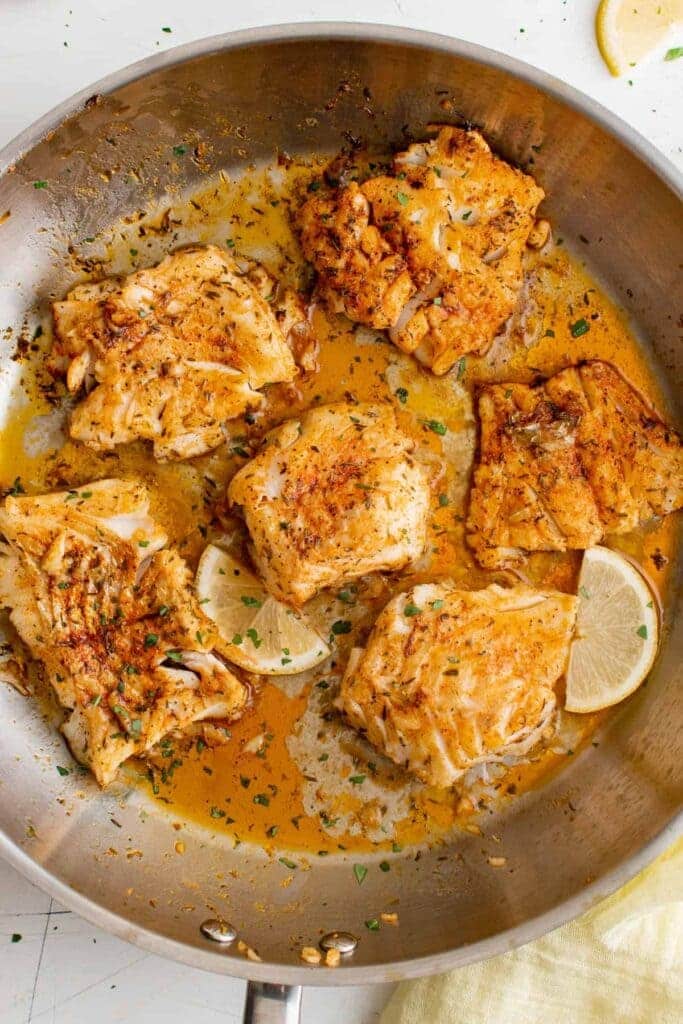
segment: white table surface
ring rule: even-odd
[[[0,0],[0,147],[54,105],[109,72],[154,53],[203,36],[256,25],[313,20],[357,20],[409,26],[449,34],[489,46],[546,69],[599,100],[644,134],[679,166],[683,166],[683,141],[679,127],[682,61],[664,63],[665,44],[652,58],[633,70],[631,80],[610,78],[594,45],[593,18],[597,0],[335,0],[254,0],[246,5],[225,0]],[[244,982],[212,975],[154,957],[103,932],[62,908],[0,861],[0,1021],[4,1024],[44,1021],[53,1024],[115,1024],[155,1024],[171,1020],[191,1024],[241,1021]],[[370,1024],[377,1020],[392,986],[343,990],[306,989],[303,1002],[303,1024]],[[673,31],[668,45],[683,45],[683,27]],[[21,941],[12,943],[12,933],[21,934]]]

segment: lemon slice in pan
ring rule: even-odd
[[[624,556],[607,548],[598,546],[585,551],[579,579],[579,602],[576,632],[571,646],[566,689],[566,707],[569,712],[592,712],[614,705],[629,695],[643,682],[651,668],[657,652],[659,628],[657,608],[653,594],[640,572]]]
[[[226,654],[235,664],[251,672],[274,675],[291,675],[314,667],[329,655],[329,647],[301,614],[294,611],[268,593],[256,576],[219,547],[210,544],[202,554],[196,575],[196,590],[204,612],[215,624],[227,647]]]

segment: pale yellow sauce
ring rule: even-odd
[[[472,359],[446,379],[437,380],[373,331],[356,332],[349,322],[316,308],[313,324],[320,343],[319,372],[293,387],[270,387],[264,415],[253,427],[239,420],[230,426],[232,436],[260,436],[266,428],[316,403],[348,399],[393,401],[402,424],[445,475],[434,485],[427,564],[414,574],[359,583],[355,613],[327,594],[314,607],[320,619],[354,618],[354,632],[341,640],[330,672],[335,679],[358,628],[369,628],[376,613],[392,593],[419,580],[448,575],[468,587],[485,586],[498,576],[476,567],[464,539],[467,485],[475,438],[470,395],[477,382],[487,380],[529,380],[589,357],[613,361],[633,384],[657,403],[658,389],[623,317],[561,244],[529,257],[527,297],[523,316],[516,316],[504,340],[497,340],[487,357]],[[257,683],[257,696],[242,720],[230,726],[231,740],[215,749],[178,746],[167,761],[163,777],[156,771],[154,788],[175,819],[193,819],[222,832],[274,848],[329,852],[416,842],[442,835],[477,809],[457,794],[414,787],[407,812],[399,821],[389,815],[381,841],[368,839],[362,815],[369,813],[362,788],[341,777],[335,794],[324,793],[319,806],[334,808],[357,822],[353,835],[326,828],[319,812],[305,814],[304,787],[315,789],[315,776],[305,779],[286,742],[303,713],[315,678],[296,693],[264,679]],[[24,447],[25,434],[35,428],[35,418],[52,410],[39,391],[42,380],[39,369],[25,365],[23,385],[29,401],[18,404],[0,439],[0,483],[7,489],[18,476],[30,494],[105,477],[142,477],[152,490],[152,512],[193,568],[210,536],[239,527],[225,507],[225,485],[244,460],[230,454],[229,446],[185,464],[156,464],[148,447],[137,443],[104,455],[67,441],[61,449],[28,454]],[[309,276],[290,225],[290,209],[321,166],[312,162],[273,171],[254,170],[235,183],[226,179],[172,208],[172,232],[148,233],[149,221],[121,226],[93,245],[107,267],[120,273],[154,261],[182,241],[234,243],[234,253],[258,258],[288,285],[302,286]],[[639,561],[658,592],[664,593],[666,562],[651,560],[656,551],[671,559],[674,532],[671,519],[612,542]],[[580,553],[530,556],[525,570],[531,582],[574,592]],[[404,773],[343,738],[359,773],[369,774],[388,796],[407,787]],[[500,791],[521,792],[557,768],[567,755],[547,751],[500,782]],[[584,743],[602,718],[598,715],[581,717],[576,735]],[[142,765],[127,770],[127,778],[152,790]],[[590,322],[589,333],[573,339],[569,326],[582,316]],[[449,430],[444,440],[426,428],[424,420],[440,420]],[[256,736],[267,737],[262,751],[244,750]],[[395,397],[398,385],[409,392],[404,404]],[[326,723],[330,736],[338,726]]]

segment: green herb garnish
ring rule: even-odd
[[[360,885],[363,884],[369,870],[363,865],[359,864],[354,864],[353,869],[354,875],[358,884]]]
[[[429,420],[425,422],[425,426],[431,431],[440,436],[444,436],[447,432],[447,428],[444,424],[437,420]]]
[[[582,318],[570,325],[570,332],[573,338],[578,338],[588,333],[590,327],[585,318]]]

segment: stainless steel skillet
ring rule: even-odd
[[[586,260],[632,318],[669,398],[668,416],[679,420],[683,349],[676,333],[681,307],[681,183],[674,170],[646,141],[594,103],[546,75],[492,52],[444,37],[378,26],[316,24],[252,30],[189,44],[112,75],[51,112],[0,154],[0,406],[5,412],[22,399],[17,346],[28,342],[39,315],[75,278],[67,247],[175,189],[198,187],[212,173],[272,159],[274,152],[333,151],[351,137],[388,147],[429,123],[459,116],[482,126],[504,156],[531,167],[547,191],[547,212],[567,240],[587,239]],[[492,872],[485,857],[502,849],[489,839],[458,833],[446,847],[395,854],[389,874],[370,869],[362,887],[355,883],[349,859],[330,857],[294,874],[292,885],[282,888],[282,867],[246,844],[236,849],[198,827],[185,831],[185,857],[175,856],[173,823],[133,790],[104,795],[86,778],[60,776],[54,768],[64,756],[62,742],[28,702],[8,687],[0,687],[0,852],[26,876],[91,921],[155,952],[210,970],[280,985],[337,985],[390,981],[451,968],[505,951],[577,915],[629,878],[672,840],[683,796],[682,622],[674,593],[670,595],[663,650],[649,683],[611,719],[599,744],[580,753],[559,776],[502,809],[492,830],[502,836],[508,868]],[[337,970],[310,970],[298,961],[298,950],[331,929],[345,929],[361,937],[356,953]],[[263,960],[249,961],[235,946],[214,946],[198,929],[204,919],[218,916],[229,920]],[[248,1005],[254,1020],[265,1010],[284,1010],[285,990],[253,988]],[[362,923],[398,898],[401,927],[370,934]],[[205,144],[203,166],[169,159],[173,145],[186,138]]]

